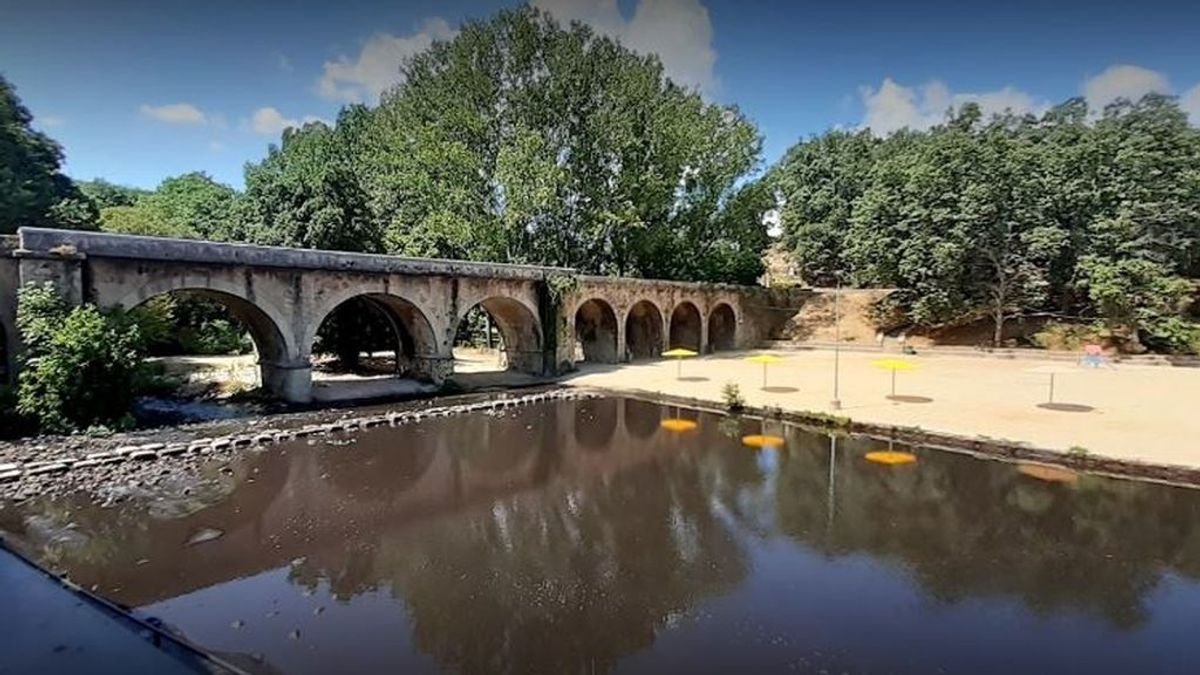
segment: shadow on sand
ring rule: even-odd
[[[1095,408],[1087,405],[1067,403],[1041,403],[1036,406],[1042,409],[1063,412],[1070,412],[1081,413],[1094,411]]]
[[[886,397],[888,400],[899,403],[908,403],[921,404],[934,402],[933,399],[925,396],[905,395],[892,395]]]

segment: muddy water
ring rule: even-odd
[[[65,499],[0,510],[0,524],[44,561],[66,570],[77,583],[165,622],[214,652],[263,672],[687,672],[1194,672],[1200,650],[1200,492],[1066,474],[917,449],[916,464],[883,467],[863,459],[879,442],[829,437],[616,399],[551,404],[376,430],[313,444],[297,442],[243,458],[219,491],[104,509]],[[785,437],[780,449],[745,448],[739,438],[764,432]],[[696,421],[694,431],[668,431],[659,422],[675,415]]]

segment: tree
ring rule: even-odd
[[[220,241],[236,239],[234,208],[237,193],[230,187],[215,181],[204,172],[193,172],[163,180],[155,190],[139,199],[134,208],[144,209],[150,213],[144,222],[154,222],[171,235]]]
[[[1001,343],[1008,319],[1036,315],[1104,322],[1113,334],[1126,334],[1135,350],[1143,337],[1159,349],[1192,349],[1199,329],[1185,313],[1190,285],[1183,278],[1200,276],[1200,132],[1189,125],[1173,98],[1150,94],[1136,102],[1120,101],[1094,117],[1082,99],[1069,100],[1038,117],[1002,115],[985,120],[973,103],[951,112],[945,123],[923,132],[906,131],[884,138],[836,131],[794,146],[767,176],[785,201],[780,213],[786,241],[810,281],[824,284],[839,276],[856,284],[897,289],[878,308],[896,326],[936,327],[991,318],[993,344]]]
[[[704,257],[742,256],[745,245],[755,239],[744,231],[765,225],[721,217],[743,177],[758,166],[761,142],[757,131],[735,108],[712,105],[667,79],[658,60],[634,53],[578,24],[565,29],[539,11],[527,7],[501,12],[489,21],[468,23],[454,40],[437,43],[405,64],[405,81],[385,96],[366,124],[359,171],[374,214],[382,221],[388,252],[571,266],[590,272],[732,281],[719,275],[740,264],[695,264],[694,251],[697,241],[708,249]]]
[[[84,429],[94,425],[127,425],[131,422],[130,410],[138,389],[135,385],[142,362],[142,339],[136,322],[120,310],[102,311],[91,305],[69,307],[51,287],[26,286],[19,293],[17,324],[26,348],[22,355],[25,364],[19,376],[17,411],[37,420],[42,432],[61,433]]]
[[[265,160],[246,167],[246,192],[239,212],[240,228],[239,237],[265,244],[302,247],[377,252],[383,247],[380,229],[368,208],[367,197],[356,174],[355,137],[361,133],[360,128],[366,110],[359,106],[343,110],[336,128],[332,129],[321,123],[308,123],[301,129],[285,129],[280,147],[272,145]]]
[[[96,207],[102,210],[111,207],[130,207],[136,205],[139,199],[150,192],[146,190],[115,184],[103,179],[98,178],[91,181],[83,181],[76,183],[84,195],[95,203]]]
[[[98,219],[96,208],[61,171],[63,156],[61,147],[46,135],[32,128],[32,115],[22,104],[13,87],[5,78],[0,77],[0,234],[12,233],[22,226],[65,227],[79,229],[93,229]]]

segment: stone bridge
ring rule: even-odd
[[[0,242],[0,330],[8,379],[15,373],[19,340],[15,329],[16,289],[27,284],[51,284],[71,302],[132,308],[163,294],[190,292],[221,303],[248,328],[255,344],[264,389],[283,399],[299,403],[312,399],[312,347],[321,324],[335,309],[352,300],[383,314],[394,331],[397,360],[404,359],[413,378],[439,383],[454,373],[453,345],[459,324],[473,307],[481,306],[490,315],[502,339],[508,368],[539,376],[553,376],[573,369],[579,361],[609,363],[656,357],[667,348],[686,347],[702,353],[752,347],[789,316],[800,300],[796,294],[756,287],[587,276],[564,268],[428,259],[22,227],[17,236]]]

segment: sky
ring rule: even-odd
[[[832,128],[864,128],[883,135],[903,127],[922,128],[938,122],[947,108],[974,99],[987,111],[1037,112],[1073,96],[1085,96],[1096,105],[1153,91],[1177,95],[1194,124],[1200,124],[1200,3],[1085,1],[979,3],[941,0],[921,3],[777,0],[535,0],[531,3],[564,20],[581,20],[637,51],[658,53],[670,77],[697,90],[710,102],[738,106],[764,133],[764,163],[774,162],[796,141]],[[399,81],[399,62],[436,40],[452,38],[464,20],[485,18],[510,3],[497,0],[286,2],[142,0],[0,0],[0,69],[35,116],[35,126],[63,144],[68,175],[150,188],[167,177],[198,169],[240,189],[244,163],[261,159],[286,126],[336,118],[339,108],[349,102],[376,103],[380,90]]]

